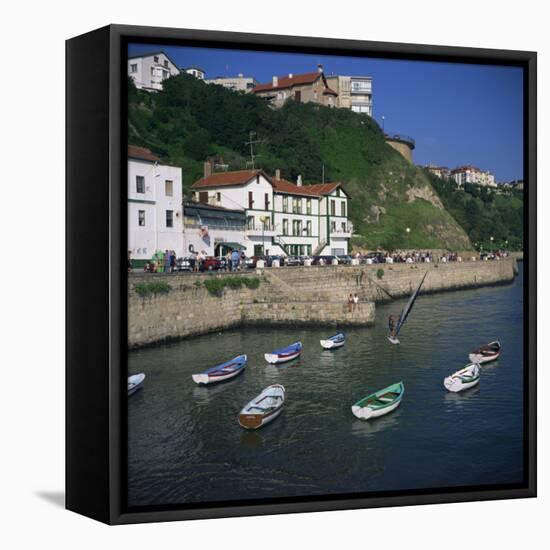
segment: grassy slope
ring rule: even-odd
[[[184,191],[202,174],[202,162],[208,155],[219,154],[234,169],[246,168],[248,132],[253,130],[262,141],[257,147],[258,164],[271,174],[279,167],[284,177],[293,180],[301,173],[305,183],[320,183],[324,164],[326,181],[341,181],[352,197],[350,204],[350,216],[355,225],[357,245],[372,248],[439,248],[462,249],[469,248],[471,244],[464,230],[442,206],[425,173],[407,162],[385,142],[379,126],[371,118],[342,109],[330,109],[311,104],[288,103],[282,110],[272,110],[262,100],[251,95],[240,95],[184,75],[168,80],[164,91],[154,95],[130,89],[129,138],[131,143],[147,146],[168,161],[183,167]]]

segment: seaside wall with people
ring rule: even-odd
[[[323,266],[276,268],[254,270],[237,274],[206,274],[185,273],[163,274],[129,274],[128,342],[131,348],[199,335],[245,325],[302,325],[313,324],[331,326],[369,325],[375,322],[375,303],[409,296],[428,269],[422,292],[436,292],[463,289],[510,282],[514,279],[517,267],[515,257],[496,261],[475,261],[433,264],[385,264],[354,266]]]

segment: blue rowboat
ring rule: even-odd
[[[247,363],[247,355],[240,355],[227,362],[211,368],[201,373],[192,375],[192,380],[198,384],[209,384],[223,381],[234,377],[243,371]]]
[[[340,332],[332,336],[327,339],[321,340],[320,341],[321,346],[325,349],[335,349],[344,346],[346,339],[345,333]]]
[[[284,348],[278,349],[264,355],[266,362],[273,364],[287,362],[292,360],[298,357],[302,352],[303,346],[301,342],[296,342]]]

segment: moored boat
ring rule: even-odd
[[[498,340],[492,342],[477,349],[473,351],[469,354],[469,360],[473,363],[481,364],[493,361],[499,358],[501,349],[501,345]]]
[[[355,403],[352,407],[353,414],[359,419],[366,420],[384,415],[394,410],[400,405],[404,392],[404,385],[402,381],[394,384],[369,395]]]
[[[478,384],[480,379],[480,368],[478,364],[472,363],[444,379],[444,385],[447,390],[451,392],[458,392],[472,387]]]
[[[326,339],[320,340],[321,346],[325,349],[336,349],[345,345],[346,337],[344,333],[340,332]]]
[[[227,362],[208,369],[204,372],[192,375],[192,378],[195,383],[204,385],[223,381],[235,377],[243,371],[247,363],[247,355],[240,355]]]
[[[127,381],[128,387],[127,385],[128,396],[130,396],[137,392],[137,391],[143,387],[144,381],[146,376],[143,372],[138,374],[129,376]]]
[[[277,383],[266,388],[240,411],[238,418],[238,422],[243,428],[250,429],[257,429],[272,421],[282,412],[286,397],[285,387]]]
[[[264,355],[266,361],[273,364],[286,362],[294,359],[298,357],[302,352],[303,347],[301,342],[296,342],[286,347],[278,349]]]

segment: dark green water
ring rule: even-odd
[[[129,505],[141,505],[202,502],[206,501],[442,487],[521,482],[523,475],[522,439],[523,314],[522,266],[514,284],[419,297],[401,336],[401,346],[391,346],[385,338],[387,314],[399,312],[405,300],[377,307],[375,327],[348,329],[346,346],[334,352],[323,351],[318,340],[335,332],[332,328],[245,329],[229,331],[129,353],[129,373],[146,372],[145,389],[129,399]],[[254,433],[241,429],[236,419],[241,408],[263,388],[274,383],[282,383],[288,391],[284,413],[272,423]],[[504,347],[499,361],[483,367],[479,386],[460,394],[450,394],[443,388],[443,378],[466,364],[468,351],[498,337]],[[354,418],[349,407],[359,398],[402,379],[406,390],[401,406],[388,416],[366,422]],[[190,376],[243,352],[250,357],[245,372],[229,382],[198,388]],[[300,339],[305,346],[301,358],[283,366],[267,366],[262,354]]]

